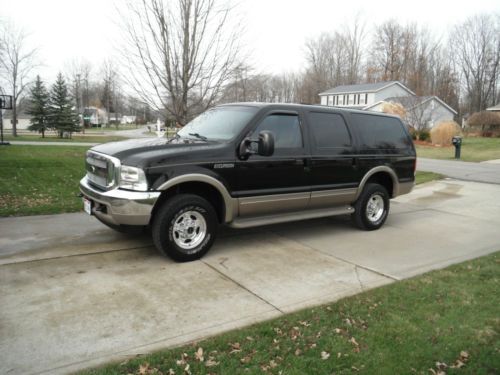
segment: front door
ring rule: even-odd
[[[306,208],[309,202],[310,194],[307,166],[309,161],[309,155],[305,146],[304,134],[299,113],[291,111],[271,111],[256,126],[250,138],[257,139],[260,131],[267,130],[273,133],[275,141],[275,150],[273,155],[269,157],[260,156],[256,154],[251,156],[246,160],[236,162],[238,177],[238,191],[234,193],[239,199],[239,217],[247,217],[291,211],[301,210]]]

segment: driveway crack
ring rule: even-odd
[[[280,313],[284,315],[285,313],[279,308],[259,295],[254,292],[239,282],[230,277],[219,270],[215,267],[208,263],[202,259],[201,258],[201,262],[219,274],[231,281],[238,286],[271,307]]]

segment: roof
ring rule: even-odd
[[[497,105],[490,107],[485,110],[489,111],[500,111],[500,103],[497,104]]]
[[[413,94],[414,93],[398,81],[383,81],[385,82],[368,83],[362,84],[348,85],[338,86],[320,93],[319,95],[336,94],[361,93],[372,92],[376,92],[381,90],[385,88],[396,84],[400,86],[409,92]]]
[[[384,102],[390,102],[402,104],[401,105],[406,108],[411,107],[415,107],[423,104],[433,99],[439,102],[443,106],[451,112],[457,115],[457,111],[456,111],[439,98],[436,96],[403,96],[401,97],[390,97],[378,102],[364,108],[364,110],[374,107]]]

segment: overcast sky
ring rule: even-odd
[[[360,0],[339,1],[329,0],[239,0],[238,11],[244,20],[246,31],[244,38],[246,46],[250,52],[251,62],[262,72],[278,73],[302,70],[304,63],[304,41],[323,32],[332,31],[351,20],[356,13],[361,12],[367,24],[368,30],[373,25],[393,17],[402,22],[415,21],[428,27],[437,37],[444,37],[448,29],[472,14],[481,13],[500,13],[500,0],[477,0],[464,2],[419,0],[413,1],[392,0],[388,1]],[[97,67],[104,58],[113,56],[120,41],[119,20],[115,8],[121,4],[120,0],[0,0],[0,17],[9,19],[31,31],[31,42],[40,47],[40,56],[45,65],[39,72],[45,80],[52,81],[58,70],[64,70],[65,64],[73,58],[85,57]]]

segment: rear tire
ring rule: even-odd
[[[386,189],[381,185],[374,183],[368,183],[364,188],[354,206],[355,211],[351,216],[353,224],[360,229],[369,231],[379,229],[385,222],[389,213],[390,205],[389,195]]]
[[[218,222],[216,213],[212,205],[206,200],[199,196],[191,194],[179,194],[167,200],[156,214],[153,221],[152,228],[152,233],[153,241],[157,249],[164,255],[168,256],[176,261],[183,262],[195,260],[200,258],[207,253],[216,238]]]

